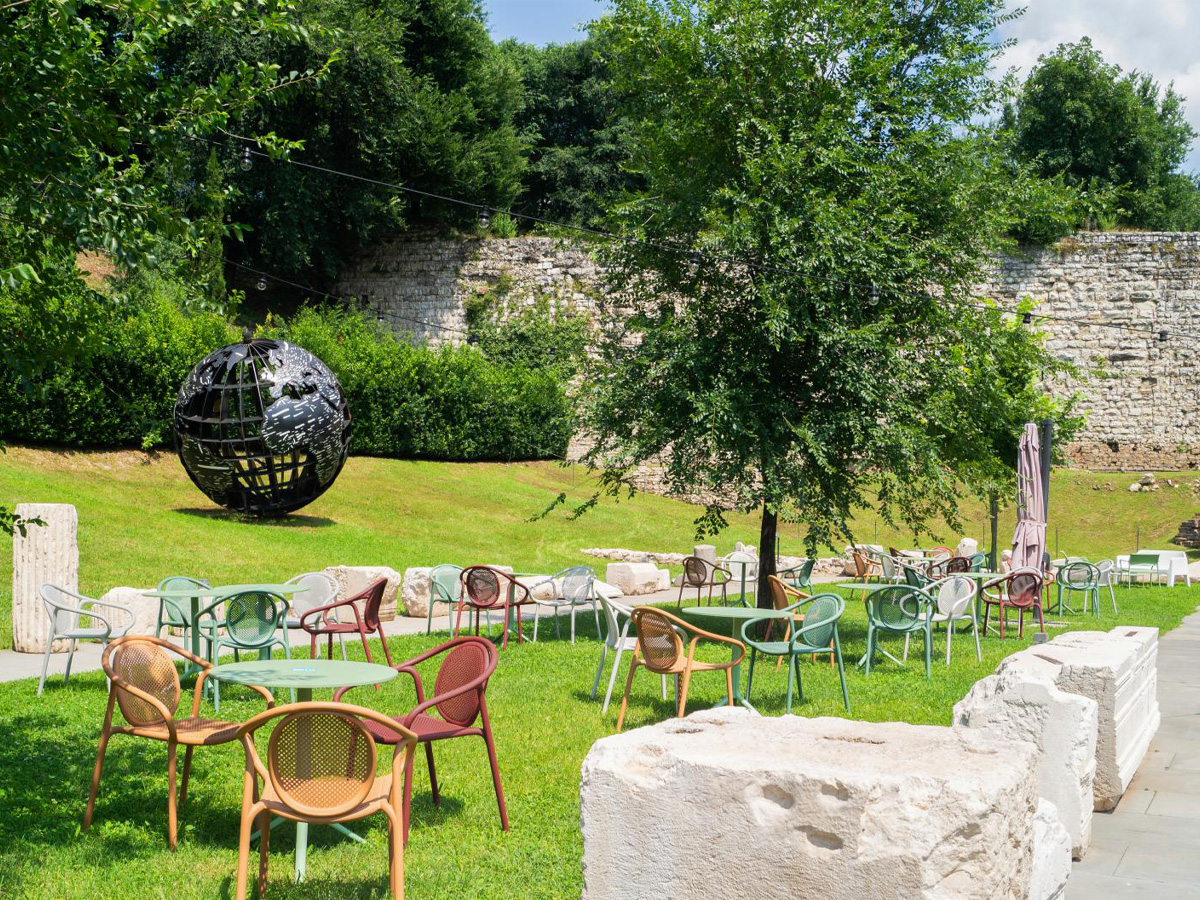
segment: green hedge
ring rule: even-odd
[[[237,339],[234,330],[216,313],[184,313],[170,299],[153,299],[126,310],[100,300],[66,280],[56,284],[51,278],[42,284],[0,293],[0,436],[9,441],[82,447],[151,446],[171,444],[171,416],[177,390],[192,365],[213,349]],[[263,334],[293,340],[328,363],[347,393],[353,422],[352,452],[395,457],[473,460],[559,457],[565,452],[571,420],[564,382],[551,371],[494,363],[472,346],[432,350],[400,341],[354,314],[308,308],[288,322],[269,322]],[[34,347],[41,364],[31,369],[25,363]]]

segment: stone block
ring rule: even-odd
[[[597,740],[583,763],[581,785],[585,900],[641,900],[652,897],[692,900],[752,896],[758,900],[791,900],[801,894],[836,900],[1028,899],[1032,879],[1036,807],[1036,749],[1029,743],[1001,741],[944,727],[850,721],[838,718],[760,717],[742,708],[706,711]]]
[[[716,565],[716,551],[715,546],[706,544],[700,544],[693,547],[693,555]]]
[[[955,548],[954,555],[961,557],[969,557],[978,552],[979,548],[978,542],[974,539],[967,537],[963,537]]]
[[[1061,690],[1055,683],[1060,667],[1034,654],[1020,653],[1008,659],[999,672],[978,681],[954,708],[953,727],[957,730],[977,731],[991,738],[1028,741],[1038,748],[1037,777],[1040,797],[1053,803],[1070,840],[1069,849],[1074,858],[1082,858],[1091,841],[1098,713],[1097,702],[1087,697]]]
[[[433,567],[411,567],[405,569],[402,580],[399,610],[402,607],[405,616],[423,618],[427,616],[431,597],[431,585],[430,574]],[[442,603],[435,611],[435,615],[445,615],[450,605]]]
[[[107,603],[111,602],[130,608],[134,615],[134,623],[126,634],[154,635],[157,620],[159,605],[158,598],[145,596],[145,592],[154,588],[137,588],[121,586],[110,589],[98,599]],[[114,613],[114,618],[109,619],[116,630],[127,620],[118,613]],[[101,614],[107,614],[104,610],[100,609]]]
[[[667,590],[671,587],[671,577],[668,569],[658,569],[658,578],[657,587],[658,591]]]
[[[651,563],[612,563],[606,566],[605,581],[617,588],[626,596],[634,596],[654,593],[659,589],[660,577],[658,567]]]
[[[1043,798],[1039,801],[1033,822],[1033,856],[1029,900],[1058,900],[1064,896],[1072,865],[1071,839],[1054,806],[1050,801]]]
[[[399,593],[402,580],[401,574],[387,566],[342,566],[329,566],[323,571],[334,578],[338,586],[338,599],[343,600],[362,591],[378,578],[382,577],[388,580],[380,610],[380,621],[390,621],[396,618]]]
[[[25,536],[18,531],[13,536],[12,614],[13,624],[13,649],[20,652],[43,653],[49,630],[49,621],[39,590],[42,584],[51,583],[72,592],[78,592],[79,557],[77,536],[78,518],[75,506],[68,504],[20,503],[13,512],[22,519],[41,519],[45,524],[27,526]],[[54,641],[53,652],[63,652],[68,649],[67,641]]]

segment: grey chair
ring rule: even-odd
[[[427,613],[427,635],[431,634],[433,617],[436,603],[448,604],[452,613],[461,599],[462,591],[461,575],[463,568],[452,564],[439,564],[430,571],[430,595]],[[486,616],[489,632],[491,625],[489,612]]]
[[[631,622],[632,608],[598,594],[598,600],[604,611],[607,628],[602,645],[602,650],[590,698],[595,699],[604,665],[609,651],[615,651],[612,669],[602,709],[602,716],[606,714],[619,668],[622,654],[626,652],[633,652],[637,645],[637,638],[628,634]],[[662,699],[666,700],[666,675],[662,679]]]
[[[300,622],[301,616],[307,611],[333,603],[338,599],[338,585],[333,577],[323,572],[309,572],[291,578],[285,583],[302,588],[291,595],[290,599],[289,614],[285,621],[285,627],[290,631],[302,630]],[[338,635],[343,660],[347,659],[343,633]],[[320,655],[320,642],[316,646],[318,659]]]
[[[43,691],[54,640],[68,640],[70,644],[64,680],[64,684],[68,682],[74,655],[78,640],[98,640],[106,646],[113,638],[124,637],[136,622],[134,611],[123,605],[93,599],[46,582],[38,590],[49,618],[49,629],[46,639],[46,648],[37,693],[40,697]],[[112,613],[106,616],[96,612],[95,606],[120,612],[126,620],[122,623],[114,623]],[[86,626],[83,619],[90,620]]]
[[[1100,578],[1099,587],[1105,587],[1109,590],[1114,614],[1118,613],[1118,608],[1114,588],[1117,578],[1117,573],[1114,561],[1111,559],[1105,559],[1098,562],[1096,565]]]
[[[558,612],[565,607],[569,609],[570,617],[570,640],[573,645],[575,638],[575,616],[577,608],[581,606],[590,606],[593,611],[598,636],[600,632],[599,614],[594,585],[596,578],[594,570],[587,566],[576,566],[565,569],[533,587],[531,593],[544,585],[550,585],[553,597],[548,600],[535,600],[535,615],[534,638],[536,642],[541,608],[547,606],[552,607],[557,636],[561,637],[561,625]]]

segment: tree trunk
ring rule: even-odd
[[[756,607],[768,609],[772,608],[767,578],[776,573],[777,514],[764,504],[760,529],[759,548],[759,562],[756,595]]]
[[[999,506],[998,493],[993,490],[990,496],[990,516],[991,538],[991,547],[989,563],[990,571],[995,572],[999,572],[998,539],[998,522]]]

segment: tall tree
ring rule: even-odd
[[[1108,64],[1088,38],[1077,43],[1060,45],[1053,53],[1039,57],[1008,116],[1014,130],[1014,152],[1018,160],[1034,165],[1044,176],[1057,176],[1107,202],[1095,204],[1097,216],[1091,224],[1121,224],[1155,229],[1200,228],[1195,182],[1179,171],[1197,135],[1185,118],[1184,99],[1168,84],[1165,89],[1144,72],[1123,73],[1119,66]]]
[[[610,64],[631,120],[632,166],[646,186],[617,212],[627,230],[646,243],[614,243],[607,251],[616,310],[581,396],[583,425],[596,439],[586,459],[602,471],[599,496],[628,488],[633,467],[657,459],[671,489],[683,493],[718,492],[738,507],[762,509],[760,599],[772,567],[778,519],[804,522],[810,551],[851,535],[849,523],[856,509],[873,504],[883,519],[917,528],[934,515],[954,520],[963,480],[976,460],[995,453],[986,425],[1012,401],[1000,384],[967,374],[988,363],[999,315],[971,291],[1013,220],[1014,182],[987,137],[970,123],[1001,100],[1001,87],[988,77],[1003,0],[870,0],[854,4],[830,0],[616,0],[612,17],[599,25],[612,45]],[[1036,371],[1055,367],[1028,332],[1014,331]],[[698,522],[703,530],[725,523],[716,504]]]

